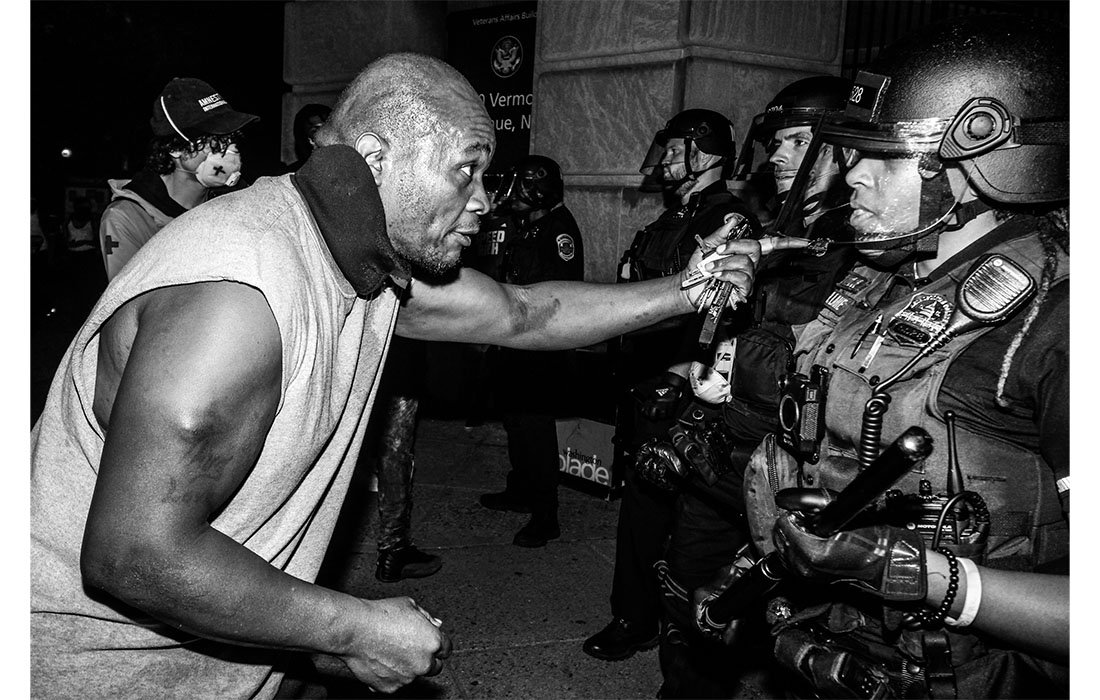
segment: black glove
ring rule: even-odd
[[[723,625],[716,625],[707,614],[709,605],[745,574],[755,563],[750,554],[747,543],[739,549],[733,562],[722,568],[714,579],[693,591],[693,608],[695,627],[706,637],[729,646],[733,644],[736,637],[740,621],[736,617]]]
[[[927,594],[926,565],[923,540],[916,531],[885,525],[875,525],[841,532],[829,538],[820,538],[801,528],[799,514],[787,512],[777,519],[773,532],[773,540],[782,559],[792,572],[805,577],[833,582],[845,582],[889,601],[922,601]]]
[[[685,469],[678,453],[671,444],[652,438],[641,445],[637,454],[634,465],[640,478],[649,483],[665,491],[676,491],[680,487],[676,477],[683,477]]]
[[[634,387],[631,392],[633,396],[641,405],[641,411],[648,420],[663,420],[671,417],[683,395],[684,388],[689,385],[686,379],[673,372],[666,372],[661,377],[640,384]]]

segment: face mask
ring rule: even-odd
[[[208,189],[223,186],[232,187],[239,181],[241,174],[241,157],[237,145],[231,144],[224,153],[211,151],[195,171],[185,171],[194,173],[199,183]]]

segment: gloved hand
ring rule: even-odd
[[[641,445],[636,456],[634,465],[640,478],[649,483],[663,490],[670,491],[675,491],[679,489],[678,480],[670,475],[673,473],[682,478],[685,469],[679,455],[671,444],[652,438]]]
[[[650,420],[663,420],[671,417],[683,395],[683,391],[688,385],[687,379],[673,372],[666,372],[660,378],[637,384],[631,391],[633,396],[640,404],[643,415]]]
[[[821,538],[807,532],[801,525],[801,515],[787,511],[779,516],[773,530],[773,539],[780,556],[791,571],[804,577],[833,582],[845,582],[889,601],[922,601],[927,594],[926,565],[923,540],[916,531],[885,525],[875,525],[841,532],[829,538]]]
[[[721,626],[711,621],[707,613],[710,604],[723,593],[749,570],[755,562],[749,552],[747,543],[739,549],[733,562],[722,568],[714,579],[693,591],[693,609],[695,626],[704,636],[729,646],[735,642],[740,620],[736,618]]]

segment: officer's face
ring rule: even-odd
[[[437,276],[457,267],[463,247],[468,247],[479,228],[479,217],[489,212],[489,199],[482,180],[495,146],[493,126],[480,99],[471,94],[455,96],[438,130],[410,144],[396,146],[389,178],[382,179],[379,188],[385,210],[389,235],[397,252],[419,272]]]
[[[918,156],[895,158],[885,158],[865,152],[848,172],[845,180],[853,189],[850,199],[852,210],[850,222],[860,240],[875,240],[915,231],[919,225],[921,177],[918,168],[919,160]]]
[[[774,176],[777,192],[782,193],[789,191],[812,138],[812,130],[805,126],[793,126],[777,130],[774,135],[768,147],[770,155],[768,162],[774,166]]]
[[[686,150],[685,140],[682,138],[670,138],[665,146],[664,153],[661,160],[661,164],[665,171],[665,179],[669,181],[676,181],[686,176],[685,156]]]

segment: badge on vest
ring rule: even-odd
[[[869,278],[854,272],[849,272],[834,288],[824,303],[824,307],[839,317],[850,305],[854,304],[856,294],[869,285]]]
[[[838,316],[853,303],[853,299],[839,290],[834,290],[824,302],[824,306],[833,313]]]
[[[869,278],[854,272],[849,272],[837,285],[838,288],[854,293],[858,292],[866,287],[869,283]]]
[[[893,339],[903,346],[918,347],[924,345],[946,327],[954,305],[943,295],[932,293],[915,293],[906,307],[893,316],[889,322],[887,328]]]
[[[559,256],[562,260],[567,262],[572,260],[575,255],[575,245],[571,235],[562,233],[558,235],[556,239],[557,249]]]

